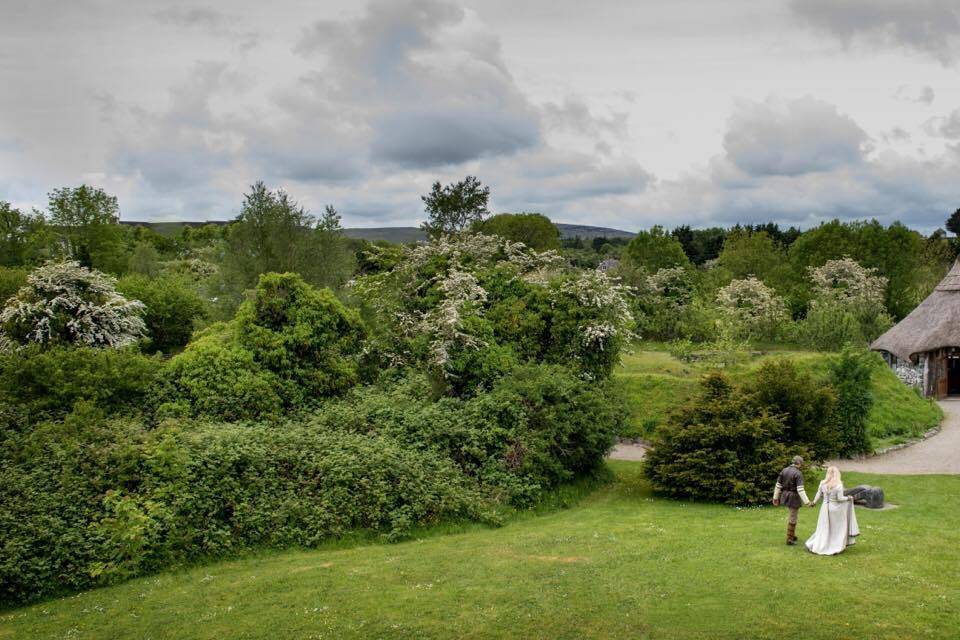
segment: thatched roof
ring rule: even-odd
[[[958,260],[932,293],[906,317],[873,342],[870,349],[886,351],[903,360],[913,360],[917,354],[951,346],[960,347],[960,260]]]

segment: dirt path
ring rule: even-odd
[[[960,399],[949,399],[938,402],[944,413],[940,432],[922,442],[881,455],[860,460],[840,460],[831,462],[844,471],[852,471],[883,474],[901,475],[920,474],[960,474]]]
[[[949,399],[938,402],[944,413],[944,419],[939,433],[917,444],[884,454],[860,460],[836,460],[829,463],[837,466],[843,471],[898,475],[927,474],[960,474],[960,399]],[[646,450],[642,445],[628,444],[618,444],[609,457],[618,460],[642,460]]]

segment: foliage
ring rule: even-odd
[[[717,227],[701,229],[691,229],[689,225],[681,225],[671,230],[671,235],[678,240],[691,263],[697,266],[702,266],[716,259],[722,249],[727,231]]]
[[[724,373],[715,372],[706,375],[701,382],[701,396],[677,410],[668,423],[657,430],[644,462],[644,472],[656,490],[674,497],[691,498],[736,504],[756,504],[768,501],[773,480],[795,451],[781,442],[784,426],[783,418],[758,408],[750,394],[734,386]]]
[[[719,256],[718,261],[719,266],[727,270],[734,279],[744,279],[752,276],[766,282],[778,274],[784,264],[784,256],[783,252],[766,232],[762,231],[752,233],[742,230],[729,233],[724,240],[723,249]]]
[[[143,318],[145,323],[150,348],[166,352],[182,347],[187,344],[193,331],[195,323],[206,315],[206,305],[191,282],[182,276],[163,275],[154,277],[142,275],[131,275],[120,280],[117,286],[118,290],[129,298],[141,301],[145,306]]]
[[[836,427],[839,437],[839,446],[840,454],[846,457],[868,453],[872,450],[867,425],[874,398],[871,389],[871,381],[876,355],[860,350],[847,347],[830,362],[830,380],[837,394],[837,408],[835,414]]]
[[[960,236],[960,207],[954,212],[952,213],[946,221],[945,224],[946,229],[952,233],[956,236]]]
[[[561,258],[554,252],[535,252],[524,246],[493,236],[470,234],[459,236],[442,236],[428,243],[403,249],[403,259],[391,270],[358,278],[352,290],[366,304],[374,318],[374,348],[390,366],[427,366],[440,392],[466,396],[490,385],[494,378],[510,367],[511,353],[520,361],[570,363],[592,377],[606,377],[618,360],[621,346],[630,338],[633,324],[625,287],[599,272],[566,272]]]
[[[813,284],[814,297],[806,317],[799,325],[800,338],[811,346],[826,350],[837,350],[848,344],[866,345],[892,325],[892,319],[886,311],[883,300],[887,282],[885,278],[875,275],[875,270],[863,268],[849,257],[838,260],[830,260],[820,267],[810,269],[810,278]]]
[[[48,262],[28,275],[27,283],[13,298],[9,299],[0,314],[0,350],[16,349],[32,343],[48,345],[59,344],[81,344],[90,346],[118,348],[136,342],[144,332],[145,326],[140,316],[144,306],[139,301],[126,299],[116,291],[116,280],[100,272],[83,267],[75,261],[62,262]]]
[[[310,546],[355,529],[369,529],[398,539],[413,527],[452,517],[483,518],[484,506],[474,485],[449,461],[427,451],[418,451],[381,436],[323,432],[306,426],[273,427],[167,423],[152,432],[129,420],[108,420],[90,411],[25,432],[0,431],[0,485],[0,527],[4,532],[0,562],[0,602],[7,604],[110,582],[177,562],[230,553],[255,546]]]
[[[796,362],[786,359],[764,362],[748,384],[748,389],[760,407],[783,418],[784,428],[780,439],[787,444],[796,444],[812,453],[815,460],[824,460],[839,453],[839,438],[832,421],[837,400],[836,394],[829,384],[814,378],[808,369],[801,368]]]
[[[149,358],[132,348],[120,349],[101,349],[63,345],[44,349],[36,345],[18,351],[0,354],[0,402],[21,412],[31,424],[42,418],[67,414],[78,402],[89,402],[106,412],[136,412],[142,408],[162,363],[156,358]]]
[[[134,247],[129,259],[128,270],[131,273],[151,277],[157,276],[161,270],[162,266],[160,262],[160,253],[152,243],[146,242],[138,242]]]
[[[735,280],[718,291],[717,301],[729,335],[749,339],[774,339],[783,329],[784,324],[790,320],[784,302],[775,292],[754,276],[741,280]]]
[[[470,228],[473,224],[481,222],[485,216],[489,214],[487,207],[490,191],[489,187],[484,186],[475,176],[467,176],[464,180],[444,186],[439,182],[434,182],[430,194],[421,196],[428,218],[420,227],[433,238],[443,235],[455,234]]]
[[[618,265],[616,274],[634,287],[636,309],[639,331],[645,338],[659,340],[675,340],[690,334],[690,325],[694,321],[696,284],[693,271],[683,267],[664,268],[649,276],[642,268],[638,273],[632,273],[632,267],[628,265]]]
[[[648,231],[640,231],[630,242],[627,246],[624,255],[637,267],[641,267],[652,273],[664,268],[688,266],[690,262],[685,253],[683,247],[677,239],[669,234],[660,226],[654,226]]]
[[[472,225],[474,231],[491,235],[496,235],[513,242],[520,242],[534,250],[541,251],[560,248],[560,233],[556,226],[544,215],[537,213],[520,213],[516,214],[502,213]]]
[[[23,265],[33,265],[48,257],[51,231],[41,213],[35,212],[31,214],[22,212],[5,201],[0,200],[0,267],[11,267]]]
[[[50,221],[60,233],[66,250],[66,256],[85,267],[98,269],[109,273],[121,274],[127,266],[127,244],[128,230],[119,224],[119,207],[117,198],[106,193],[103,189],[82,185],[76,188],[64,187],[49,192],[48,213]]]
[[[353,269],[353,255],[340,231],[338,214],[329,206],[319,220],[311,215],[281,190],[271,191],[261,182],[256,182],[245,196],[240,214],[230,226],[221,258],[221,277],[225,288],[222,294],[236,305],[245,289],[255,286],[260,275],[271,272],[299,274],[307,283],[322,287],[339,287],[348,279]]]
[[[211,416],[229,420],[254,419],[278,416],[281,408],[298,407],[318,398],[341,393],[359,382],[362,342],[365,330],[356,312],[343,306],[329,290],[315,290],[296,274],[265,274],[260,279],[252,298],[242,304],[234,321],[210,327],[182,353],[173,358],[164,373],[162,390],[159,395],[162,413],[169,412]]]
[[[0,304],[4,303],[11,297],[15,295],[22,287],[26,285],[30,270],[20,267],[0,267]]]

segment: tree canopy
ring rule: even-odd
[[[458,233],[481,221],[489,212],[487,208],[490,192],[490,188],[483,185],[475,176],[467,176],[464,180],[444,186],[438,181],[434,183],[431,192],[427,195],[421,196],[428,218],[420,227],[432,237],[441,235]]]
[[[537,213],[502,213],[474,224],[473,229],[481,233],[498,236],[514,242],[520,242],[533,249],[540,251],[560,248],[560,233],[556,226],[544,215]]]

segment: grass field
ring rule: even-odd
[[[161,574],[0,614],[0,638],[627,638],[897,638],[956,638],[960,622],[959,531],[953,526],[960,503],[960,477],[848,477],[846,483],[868,482],[881,485],[899,508],[880,512],[857,509],[863,535],[859,543],[838,557],[819,557],[782,543],[785,511],[769,507],[745,509],[656,499],[639,475],[639,463],[611,463],[617,478],[566,510],[519,517],[498,530],[472,526],[461,532],[430,536],[398,544],[375,544],[265,555]],[[798,531],[803,538],[812,533],[816,511],[804,510]]]
[[[658,425],[663,423],[672,409],[684,403],[697,393],[699,379],[708,369],[709,365],[701,363],[686,363],[674,358],[664,349],[640,344],[633,352],[624,356],[623,366],[617,370],[616,377],[624,386],[630,410],[629,428],[623,435],[629,437],[648,437]],[[919,396],[916,392],[901,383],[889,368],[879,364],[874,371],[872,382],[875,402],[870,415],[868,425],[874,447],[880,449],[918,436],[939,423],[943,415],[936,404]],[[775,358],[786,357],[801,363],[818,376],[827,375],[827,355],[815,352],[780,350],[754,355],[744,354],[742,361],[725,369],[734,380],[743,381],[765,361]]]

